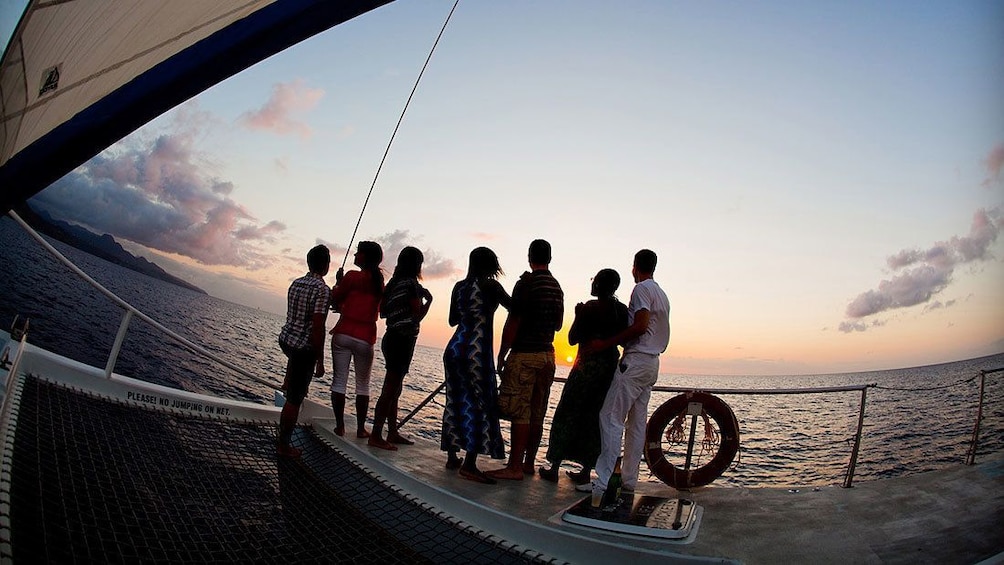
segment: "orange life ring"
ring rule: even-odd
[[[679,490],[706,485],[718,478],[730,465],[739,449],[739,429],[738,422],[732,409],[721,399],[705,392],[693,391],[678,395],[663,404],[654,412],[647,425],[646,432],[646,461],[653,473],[667,484]],[[720,443],[717,452],[711,460],[698,467],[693,467],[688,471],[676,466],[666,459],[662,445],[667,427],[680,416],[687,414],[690,403],[698,403],[702,412],[717,423],[720,434]]]

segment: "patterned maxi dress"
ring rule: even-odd
[[[493,350],[493,330],[494,314],[499,305],[509,308],[511,299],[495,279],[465,279],[455,285],[451,299],[450,324],[456,324],[456,331],[447,345],[443,358],[446,377],[446,401],[443,418],[441,449],[445,451],[460,450],[502,459],[505,451],[500,429],[497,396],[496,374]]]
[[[587,355],[578,355],[568,377],[552,420],[546,459],[551,462],[566,460],[594,468],[601,449],[600,438],[599,413],[614,375],[619,357],[617,346]],[[611,337],[627,327],[628,312],[626,306],[613,298],[590,300],[576,309],[576,317],[569,331],[569,339],[574,344]]]

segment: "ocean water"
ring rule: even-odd
[[[709,376],[661,375],[659,385],[708,389],[776,389],[830,387],[869,384],[862,441],[854,477],[856,483],[964,464],[976,419],[980,371],[1004,367],[1004,353],[993,356],[937,365],[875,372],[794,376]],[[860,391],[798,395],[720,395],[734,410],[740,424],[741,446],[736,462],[714,484],[740,486],[817,486],[843,484],[859,413]],[[29,341],[81,362],[104,367],[122,317],[122,310],[62,266],[6,216],[0,220],[0,258],[8,268],[0,269],[0,324],[7,330],[16,314],[30,318]],[[280,384],[285,360],[275,341],[284,319],[278,315],[202,295],[141,275],[56,242],[55,246],[97,281],[162,324],[264,380]],[[189,352],[140,320],[132,320],[115,372],[184,390],[270,404],[274,389]],[[977,461],[1004,454],[1004,372],[987,376]],[[419,346],[400,401],[402,417],[443,382],[442,350]],[[439,394],[402,429],[407,434],[438,440],[443,397]],[[327,404],[331,373],[312,383],[310,397]],[[384,373],[378,349],[371,387],[377,395]],[[676,393],[655,392],[650,405],[650,413]],[[561,384],[552,388],[551,411],[560,397]],[[547,431],[538,459],[543,464]],[[558,367],[558,377],[567,376],[568,367]],[[508,438],[508,426],[503,422],[503,433]]]

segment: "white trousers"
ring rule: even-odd
[[[613,471],[617,457],[621,455],[621,446],[623,438],[622,485],[634,489],[638,479],[640,463],[644,448],[648,403],[659,373],[659,356],[630,352],[621,359],[599,414],[601,439],[601,451],[596,464],[597,481],[595,486],[604,491]]]
[[[350,362],[354,365],[355,379],[355,396],[370,396],[370,376],[374,358],[374,346],[368,342],[342,334],[335,334],[332,339],[332,369],[333,377],[331,391],[342,394],[346,394]]]

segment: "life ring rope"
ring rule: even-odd
[[[738,422],[732,409],[721,399],[705,392],[693,391],[671,398],[654,412],[646,427],[646,460],[651,471],[665,483],[679,490],[706,485],[718,478],[729,467],[739,450],[739,429]],[[703,437],[700,441],[700,462],[704,455],[714,451],[714,456],[706,462],[689,468],[680,467],[667,460],[663,445],[688,444],[690,434],[685,425],[688,416],[695,418],[700,416],[704,424]],[[693,456],[694,446],[689,446],[690,455]]]

